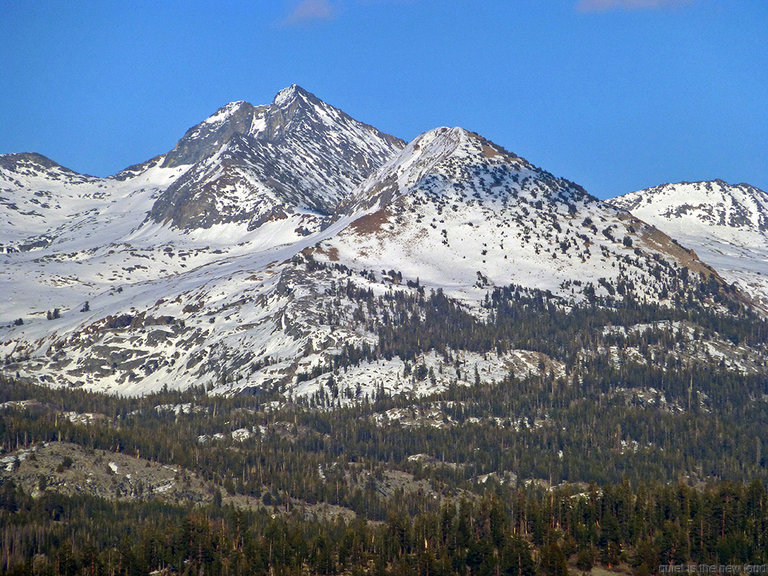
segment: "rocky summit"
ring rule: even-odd
[[[330,406],[354,403],[383,394],[428,394],[454,386],[499,380],[510,374],[550,374],[576,382],[587,359],[605,355],[607,363],[655,362],[662,353],[688,364],[717,362],[743,373],[765,373],[764,350],[758,342],[738,342],[711,318],[764,314],[766,293],[766,193],[744,185],[733,187],[721,182],[661,186],[606,202],[475,133],[459,128],[436,128],[407,143],[358,121],[295,85],[280,91],[269,105],[231,102],[188,131],[172,151],[104,179],[80,175],[36,154],[0,155],[0,286],[0,348],[6,373],[33,383],[133,395],[169,388],[203,387],[216,394],[274,392],[285,402],[306,401]],[[529,313],[573,314],[593,310],[566,352],[552,348],[518,322]],[[629,336],[662,330],[681,345],[667,352]],[[618,331],[626,344],[617,352]]]

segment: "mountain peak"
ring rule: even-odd
[[[661,228],[665,226],[675,234],[684,235],[692,233],[696,229],[702,234],[710,234],[715,228],[722,229],[739,230],[743,234],[752,233],[765,234],[768,230],[768,193],[748,184],[731,185],[720,179],[711,181],[670,183],[631,193],[612,199],[612,203]]]
[[[7,171],[18,175],[33,176],[35,175],[56,178],[63,176],[74,178],[80,181],[88,180],[96,178],[85,173],[81,174],[70,169],[41,154],[33,152],[18,153],[0,154],[0,171]]]
[[[327,215],[333,213],[338,204],[348,198],[362,181],[399,151],[404,145],[401,141],[351,117],[294,84],[276,94],[273,104],[257,107],[245,102],[234,102],[226,105],[205,121],[189,131],[167,158],[166,162],[196,164],[188,172],[167,188],[152,208],[150,217],[157,222],[171,221],[175,226],[186,228],[209,227],[216,223],[247,221],[256,228],[267,213],[279,204]]]
[[[521,160],[518,156],[476,133],[461,127],[438,127],[422,134],[415,140],[413,148],[417,150],[425,148],[441,149],[445,152],[452,153],[461,153],[467,156],[479,155],[488,159],[505,160]]]
[[[204,120],[202,124],[219,124],[225,122],[234,115],[244,110],[247,111],[253,109],[253,105],[246,101],[233,101],[219,108],[215,113]]]
[[[310,133],[314,133],[326,126],[336,126],[342,120],[343,112],[326,103],[313,94],[293,83],[292,85],[278,92],[265,114],[265,127],[260,137],[267,140],[281,139],[289,132],[301,130],[303,125]]]
[[[283,89],[278,92],[273,100],[273,104],[277,106],[282,107],[289,105],[298,98],[302,98],[306,101],[319,101],[319,99],[314,95],[296,84],[291,84],[290,86]]]
[[[173,150],[167,154],[163,166],[170,167],[196,163],[219,149],[236,133],[247,134],[251,132],[254,125],[263,114],[266,107],[256,107],[246,101],[236,101],[226,104],[199,124],[189,129]]]
[[[703,261],[715,267],[728,283],[735,283],[762,305],[764,309],[768,309],[768,215],[768,193],[748,184],[729,184],[720,179],[709,181],[670,183],[627,194],[610,200],[612,204],[630,212],[636,217],[651,224],[695,251]]]
[[[12,153],[8,154],[0,154],[0,168],[11,170],[17,170],[25,166],[35,165],[44,169],[63,168],[57,163],[44,155],[37,153]]]
[[[528,194],[527,188],[537,187],[532,196],[540,195],[540,201],[553,194],[558,197],[552,201],[572,203],[588,195],[581,187],[552,175],[534,166],[522,158],[476,133],[461,127],[447,127],[443,126],[427,131],[416,138],[365,182],[352,201],[342,207],[344,213],[354,213],[370,209],[376,206],[383,207],[416,190],[430,189],[439,196],[459,195],[461,203],[474,202],[504,203],[511,195],[519,193]],[[465,191],[473,187],[471,199],[465,196]]]

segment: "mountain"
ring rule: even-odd
[[[394,269],[433,288],[443,288],[454,295],[479,300],[489,289],[513,283],[579,299],[588,285],[594,287],[598,296],[612,295],[616,286],[638,297],[657,300],[670,291],[676,275],[675,268],[685,266],[698,273],[715,273],[661,232],[588,194],[581,186],[556,177],[474,133],[460,128],[437,128],[418,137],[360,188],[357,203],[345,210],[356,217],[350,226],[320,245],[319,251],[353,268]]]
[[[150,218],[157,222],[170,222],[178,228],[209,228],[218,223],[246,222],[252,230],[269,219],[280,219],[295,211],[309,211],[321,218],[331,216],[339,202],[344,201],[361,181],[404,146],[403,142],[355,120],[295,85],[278,93],[271,105],[255,107],[245,102],[230,103],[201,124],[191,129],[163,161],[164,167],[192,163],[196,165],[161,195],[150,212]]]
[[[762,566],[768,559],[768,458],[768,394],[768,320],[759,300],[766,259],[766,193],[718,182],[662,186],[606,202],[473,132],[457,127],[432,129],[407,144],[359,122],[293,85],[265,106],[231,102],[185,134],[173,150],[103,179],[77,174],[38,154],[0,155],[0,523],[4,532],[0,562],[8,573],[378,573],[559,574],[607,569],[649,574],[679,565]]]
[[[111,178],[99,178],[78,174],[36,154],[12,154],[0,156],[0,221],[5,222],[0,231],[0,252],[2,259],[0,270],[0,315],[1,319],[46,317],[46,310],[79,308],[87,300],[120,282],[144,280],[157,277],[157,272],[146,265],[148,260],[157,261],[160,268],[168,268],[160,262],[162,254],[153,247],[163,239],[155,238],[143,247],[136,242],[128,243],[125,238],[140,228],[157,195],[189,167],[162,168],[162,157],[134,166]]]
[[[5,288],[0,316],[7,322],[19,316],[44,317],[52,308],[79,309],[88,300],[119,286],[163,278],[218,259],[231,251],[260,251],[295,242],[324,225],[329,213],[346,191],[403,143],[347,116],[299,87],[293,85],[277,94],[272,105],[255,107],[241,101],[227,105],[187,133],[170,153],[127,168],[111,178],[96,178],[78,174],[36,154],[13,154],[0,157],[0,220],[7,222],[0,233],[0,252],[26,253],[7,258],[1,276]],[[225,225],[210,231],[214,222]]]
[[[696,251],[704,261],[716,268],[727,281],[735,283],[768,310],[768,193],[747,184],[731,185],[721,180],[667,184],[621,196],[610,201],[614,205],[630,212],[635,216],[657,227]]]
[[[333,209],[366,176],[403,146],[402,142],[352,118],[295,85],[279,92],[271,105],[255,107],[241,101],[227,105],[187,133],[170,153],[129,167],[111,178],[96,178],[77,174],[35,154],[0,156],[0,180],[3,184],[0,217],[10,225],[4,228],[0,307],[0,319],[11,328],[0,336],[5,360],[30,357],[25,366],[38,381],[59,381],[113,390],[117,379],[124,390],[137,393],[177,382],[192,385],[191,373],[219,378],[233,350],[242,348],[225,330],[211,336],[209,319],[214,305],[203,307],[199,294],[210,296],[234,280],[229,290],[238,308],[251,299],[249,292],[272,289],[281,269],[275,267],[318,239],[312,237],[334,217]],[[203,355],[220,347],[225,358],[192,370],[198,359],[179,367],[158,342],[170,336],[181,338],[185,356]],[[177,331],[148,333],[137,325],[165,325],[171,316],[156,311],[162,301],[175,292],[177,302],[193,292],[196,300],[179,308],[164,306],[176,318],[199,310],[200,331],[192,319],[172,323]],[[265,322],[275,310],[253,310],[249,322]],[[54,349],[69,351],[69,361],[50,361]],[[269,334],[259,333],[259,343],[279,347],[280,337],[269,343]],[[135,377],[133,361],[147,370]],[[147,380],[157,363],[166,368]],[[136,341],[134,329],[146,335],[146,342]],[[298,353],[287,338],[291,359]],[[131,327],[122,324],[139,314]]]
[[[74,216],[79,211],[87,210],[99,203],[103,194],[99,194],[98,179],[76,173],[39,154],[19,153],[0,156],[0,207],[3,224],[0,234],[0,251],[28,250],[45,245],[46,239],[31,237],[36,233],[41,234]],[[18,194],[19,190],[30,190],[30,194]],[[59,188],[55,194],[50,190],[54,186]]]
[[[172,151],[107,178],[82,177],[36,155],[1,156],[2,219],[15,223],[1,255],[0,350],[6,372],[32,382],[135,395],[163,389],[199,386],[216,393],[276,393],[280,398],[331,406],[392,394],[422,395],[480,381],[500,381],[512,372],[577,381],[594,358],[651,363],[661,354],[678,363],[709,363],[714,355],[729,369],[759,373],[759,345],[737,346],[744,325],[725,335],[713,316],[725,314],[743,320],[750,303],[712,268],[662,231],[463,128],[437,128],[406,144],[352,118],[295,85],[279,92],[270,105],[230,104],[187,132]],[[665,351],[665,338],[681,341],[673,352]]]

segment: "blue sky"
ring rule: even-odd
[[[768,190],[768,2],[762,0],[198,0],[64,1],[0,0],[0,152],[37,151],[77,171],[103,176],[171,149],[185,130],[233,99],[268,104],[278,90],[294,82],[357,118],[407,140],[438,125],[458,125],[477,132],[559,176],[571,179],[603,198],[670,181],[713,179],[751,183]]]

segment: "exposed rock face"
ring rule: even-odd
[[[45,169],[59,168],[66,170],[55,162],[47,157],[37,153],[13,153],[11,154],[0,155],[0,168],[11,171],[22,172],[26,169],[37,167]]]
[[[365,178],[404,146],[402,141],[357,121],[297,86],[292,86],[278,93],[272,105],[256,107],[244,102],[230,103],[201,124],[191,129],[166,158],[165,164],[172,166],[182,163],[194,163],[193,167],[161,196],[153,207],[150,216],[155,222],[169,222],[182,229],[207,228],[219,223],[248,221],[251,229],[255,228],[267,213],[279,206],[285,211],[311,211],[322,217],[332,214],[340,202],[344,201]]]
[[[255,123],[263,119],[267,106],[255,107],[249,103],[240,101],[227,104],[205,121],[189,129],[173,150],[166,155],[163,163],[164,167],[174,167],[182,165],[194,164],[213,154],[229,141],[236,134],[250,134]]]

